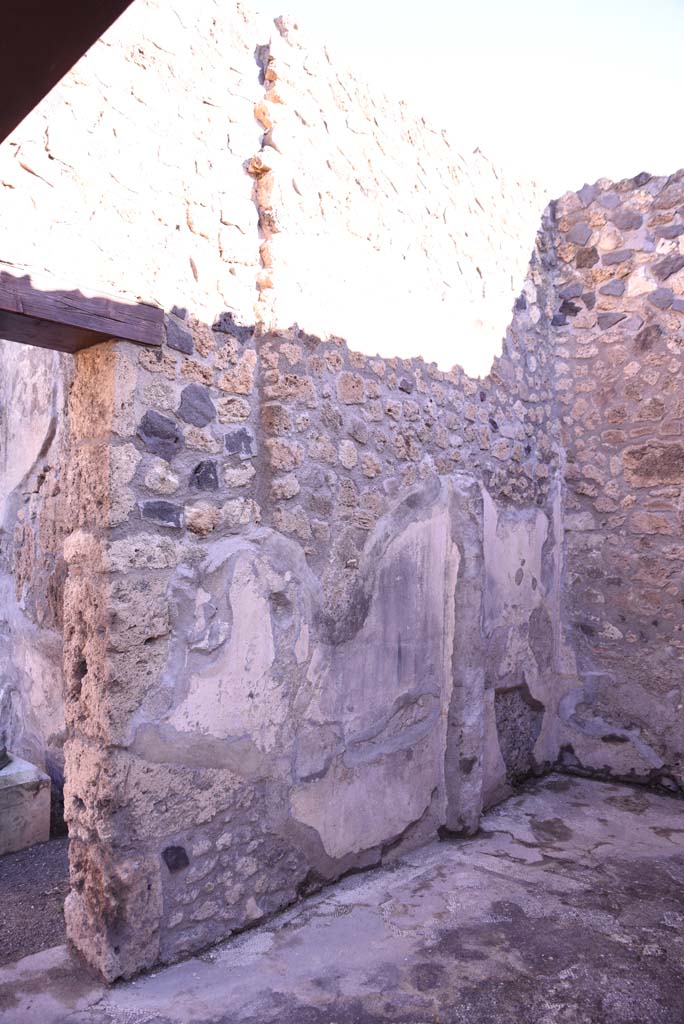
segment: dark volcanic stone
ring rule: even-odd
[[[607,209],[614,209],[618,207],[621,201],[619,195],[614,192],[608,192],[601,196],[599,200],[600,205]]]
[[[674,180],[664,188],[656,199],[653,204],[654,208],[659,209],[669,209],[684,203],[684,182],[680,180]]]
[[[666,288],[659,288],[648,295],[648,300],[659,309],[666,310],[672,306],[674,297],[672,289]]]
[[[406,378],[402,378],[398,384],[398,388],[404,392],[408,394],[412,393],[415,387],[414,383]]]
[[[138,427],[137,434],[150,452],[166,460],[170,461],[184,446],[184,442],[182,432],[174,421],[151,409],[146,413]]]
[[[673,253],[657,263],[653,267],[653,272],[658,280],[665,280],[684,267],[684,256]]]
[[[583,286],[581,282],[571,282],[560,288],[558,293],[561,299],[571,299],[579,297],[582,293]]]
[[[191,479],[191,486],[201,490],[218,490],[219,484],[217,466],[213,460],[204,460],[194,468]]]
[[[674,239],[684,233],[684,224],[672,224],[661,226],[655,229],[655,232],[658,237],[668,239]]]
[[[674,298],[671,307],[674,312],[684,313],[684,299],[680,298]]]
[[[251,340],[252,336],[252,328],[236,323],[235,319],[232,313],[228,311],[224,311],[216,319],[212,327],[214,331],[231,335],[237,338],[240,343],[244,344]]]
[[[662,328],[657,324],[650,324],[643,328],[636,336],[636,344],[637,350],[642,352],[650,350],[660,339],[662,335]]]
[[[544,713],[544,705],[533,698],[526,684],[504,691],[498,691],[495,695],[495,716],[499,744],[505,763],[509,782],[516,783],[528,776],[534,768],[534,747],[540,732]]]
[[[199,427],[204,427],[215,418],[216,413],[207,388],[201,384],[191,383],[184,388],[181,394],[181,400],[178,415],[187,422]]]
[[[172,348],[185,354],[191,354],[194,350],[194,344],[191,331],[176,320],[169,318],[166,324],[167,345]]]
[[[626,318],[627,314],[615,312],[604,312],[598,314],[598,325],[601,330],[606,330],[620,322]]]
[[[598,188],[594,185],[585,184],[581,190],[577,193],[582,203],[585,207],[595,200],[598,194]]]
[[[591,227],[585,222],[580,222],[572,226],[567,233],[567,240],[575,244],[582,246],[586,245],[592,233]]]
[[[583,249],[578,252],[576,258],[576,266],[581,269],[584,268],[590,268],[597,264],[599,259],[597,250],[594,246],[588,249]]]
[[[643,222],[643,218],[641,214],[628,208],[621,208],[616,211],[612,218],[614,224],[622,230],[633,230],[639,228]]]
[[[646,184],[651,180],[651,175],[646,172],[641,172],[632,179],[633,185],[638,188],[642,187]]]
[[[171,528],[180,528],[182,524],[182,507],[173,503],[163,500],[153,500],[142,504],[141,509],[143,518]]]
[[[228,454],[238,456],[242,459],[248,459],[256,456],[256,442],[253,434],[249,428],[242,426],[230,429],[225,436],[225,446]]]
[[[607,282],[600,287],[599,290],[601,294],[612,296],[619,296],[623,295],[625,288],[624,280],[619,279],[614,279]]]
[[[562,315],[567,316],[574,317],[581,311],[581,307],[568,300],[564,300],[561,304],[559,311]]]
[[[170,872],[174,873],[188,867],[190,862],[186,850],[181,846],[174,845],[164,849],[162,856]]]
[[[527,307],[527,302],[525,297],[522,293],[515,301],[514,306],[514,311],[519,312],[525,310]]]
[[[633,254],[633,250],[629,249],[623,249],[621,250],[616,250],[612,252],[605,253],[602,258],[603,265],[613,265],[622,263],[630,259]]]
[[[555,327],[559,327],[567,325],[567,319],[562,313],[557,313],[552,316],[551,325]]]
[[[595,305],[595,292],[586,292],[582,293],[581,297],[587,309],[593,309]]]

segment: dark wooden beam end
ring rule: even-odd
[[[38,288],[30,276],[17,276],[0,271],[0,338],[34,346],[72,353],[110,339],[126,340],[149,346],[160,346],[164,338],[164,313],[161,308],[145,303],[128,303],[105,295],[87,296],[76,290]]]

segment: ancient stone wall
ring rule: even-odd
[[[253,165],[264,243],[260,252],[264,268],[260,278],[260,319],[270,328],[287,328],[296,323],[306,332],[343,337],[352,348],[370,356],[422,358],[446,370],[459,363],[469,374],[485,376],[500,346],[529,263],[546,198],[532,182],[511,179],[479,152],[460,154],[455,141],[400,101],[384,96],[338,64],[326,48],[309,44],[292,20],[280,18],[260,56],[264,77],[264,94],[256,112],[264,131],[264,144]]]
[[[585,191],[549,210],[534,242],[502,243],[501,226],[528,217],[531,194],[493,183],[480,155],[456,172],[443,136],[365,91],[303,48],[288,25],[271,29],[236,6],[136,3],[23,126],[2,158],[3,210],[19,194],[26,228],[3,221],[0,256],[35,273],[65,268],[63,253],[84,252],[83,281],[124,296],[157,301],[166,311],[166,339],[159,351],[113,341],[54,364],[53,390],[69,402],[58,429],[61,473],[37,492],[6,462],[13,495],[4,519],[19,526],[3,556],[30,617],[63,605],[65,714],[68,732],[66,808],[71,834],[72,892],[67,903],[68,934],[108,979],[190,953],[282,907],[341,873],[380,862],[441,829],[471,833],[484,807],[507,795],[518,780],[557,761],[644,775],[633,751],[673,767],[679,747],[662,711],[674,697],[676,672],[655,641],[676,640],[677,577],[658,588],[644,566],[677,574],[672,504],[677,483],[676,398],[678,240],[674,184],[643,182]],[[497,309],[517,294],[500,356],[479,379],[429,360],[435,333],[448,338],[454,304]],[[645,641],[618,617],[658,591]],[[79,115],[66,131],[82,161],[59,146],[59,119]],[[639,687],[632,690],[628,671],[639,642]],[[437,328],[420,328],[419,315],[437,307]],[[639,597],[612,583],[631,571]],[[46,423],[47,378],[37,408]],[[10,628],[13,663],[22,638]],[[525,271],[509,282],[523,250]],[[33,476],[48,463],[43,445]]]
[[[567,690],[560,704],[566,763],[632,778],[655,779],[674,789],[684,782],[684,715],[682,618],[684,549],[681,543],[684,448],[681,438],[684,415],[681,392],[684,322],[684,173],[655,179],[646,174],[615,184],[603,180],[557,203],[557,300],[554,323],[556,391],[566,459],[564,498],[564,556],[563,617],[567,646],[574,654],[566,666]]]
[[[68,933],[109,978],[188,953],[254,921],[350,869],[372,865],[445,827],[462,833],[476,829],[482,807],[507,794],[516,780],[555,761],[557,747],[553,691],[553,608],[556,603],[558,514],[544,334],[536,325],[549,319],[541,272],[548,253],[543,234],[522,302],[493,376],[478,382],[419,362],[370,360],[352,352],[338,339],[323,341],[295,330],[273,334],[223,321],[210,328],[194,320],[158,352],[121,344],[80,354],[71,395],[73,500],[82,511],[67,542],[66,660],[70,732],[67,797],[74,889],[67,906]],[[97,480],[95,503],[78,489]],[[118,913],[109,920],[102,879]],[[139,902],[148,908],[141,931]]]
[[[252,200],[252,183],[242,164],[260,146],[261,132],[253,110],[263,92],[254,53],[259,38],[270,29],[236,3],[143,0],[132,5],[11,135],[0,148],[0,261],[68,287],[189,310],[206,322],[225,309],[251,323],[256,296],[255,273],[260,264],[256,209]]]
[[[254,51],[257,20],[234,5],[180,3],[173,6],[136,2],[0,147],[0,267],[30,275],[35,289],[61,287],[157,303],[170,312],[169,344],[183,348],[188,312],[209,323],[222,314],[252,322],[259,262],[258,217],[243,161],[260,143],[261,132],[252,112],[262,91]],[[59,789],[64,735],[64,702],[61,663],[64,565],[60,547],[75,523],[67,518],[65,461],[69,432],[66,399],[73,373],[73,359],[2,342],[0,386],[0,489],[2,628],[0,703],[11,749],[48,770]],[[232,54],[229,63],[219,58],[224,50]]]
[[[0,717],[10,750],[50,773],[55,801],[59,803],[63,776],[63,747],[65,736],[62,657],[63,589],[65,570],[61,547],[69,527],[65,519],[63,492],[67,454],[68,428],[65,413],[65,385],[70,372],[67,359],[58,354],[1,342],[0,347],[0,476],[2,483],[0,497]]]
[[[65,267],[57,252],[84,258],[67,266],[72,283],[159,302],[167,311],[167,342],[159,352],[116,342],[76,356],[68,395],[68,464],[61,483],[65,512],[64,659],[68,732],[66,806],[71,838],[72,891],[67,904],[68,934],[109,979],[188,953],[256,920],[348,869],[366,866],[445,827],[472,832],[484,805],[508,793],[512,782],[556,758],[550,625],[557,584],[557,519],[544,278],[549,249],[544,233],[500,361],[482,382],[417,359],[384,361],[360,355],[338,336],[321,340],[294,325],[318,323],[308,293],[327,305],[361,279],[325,285],[315,273],[320,247],[293,278],[307,235],[295,228],[302,213],[283,192],[282,172],[267,165],[276,137],[263,135],[277,72],[267,33],[237,10],[179,5],[167,14],[146,3],[133,8],[20,129],[3,158],[5,190],[21,195],[24,234],[5,221],[2,253],[34,274]],[[431,146],[447,148],[441,136],[389,109],[403,143],[386,157],[387,195],[401,197],[383,242],[388,270],[398,262],[397,240],[416,230],[426,198],[415,204],[418,168],[405,177],[404,164],[420,129]],[[422,183],[440,206],[421,245],[432,247],[432,270],[411,285],[415,302],[433,305],[435,270],[450,281],[458,242],[439,227],[463,184],[451,171]],[[333,165],[327,180],[326,244],[354,239],[349,259],[379,277],[378,243],[337,214],[351,201],[361,218],[370,214],[369,202],[347,194]],[[496,258],[474,270],[464,221],[476,221],[475,181],[492,173],[477,156],[462,203],[463,296],[492,270],[497,295]],[[399,351],[400,304],[390,316],[355,320],[356,337],[385,352]],[[369,148],[377,118],[367,110],[368,140],[356,151],[348,115],[336,125],[337,147],[359,161],[360,193],[369,192]],[[374,298],[386,312],[406,287],[405,272]],[[320,111],[305,146],[326,152],[324,117]],[[291,154],[303,143],[299,130],[280,122],[279,136]],[[297,186],[320,208],[313,167]],[[483,238],[500,221],[499,209],[483,209]],[[319,72],[320,107],[337,103]],[[389,218],[393,202],[375,190],[373,204]],[[291,89],[308,74],[303,65],[288,72]],[[339,300],[331,324],[347,329]],[[15,574],[23,550],[13,546]]]

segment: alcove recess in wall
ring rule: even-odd
[[[0,338],[10,341],[72,354],[83,349],[112,338],[127,340],[150,346],[161,346],[163,337],[163,310],[151,304],[128,302],[102,294],[85,294],[80,290],[58,287],[53,280],[38,277],[10,267],[10,270],[0,270]]]

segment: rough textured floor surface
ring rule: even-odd
[[[263,925],[196,958],[106,991],[61,947],[35,956],[0,972],[0,1017],[5,1024],[360,1024],[684,1024],[684,803],[648,791],[566,777],[551,777],[486,815],[481,833],[474,840],[434,844],[406,857],[391,869],[354,876]]]
[[[5,964],[65,941],[63,906],[69,888],[68,875],[68,846],[66,837],[33,846],[27,849],[0,857],[0,964]]]

